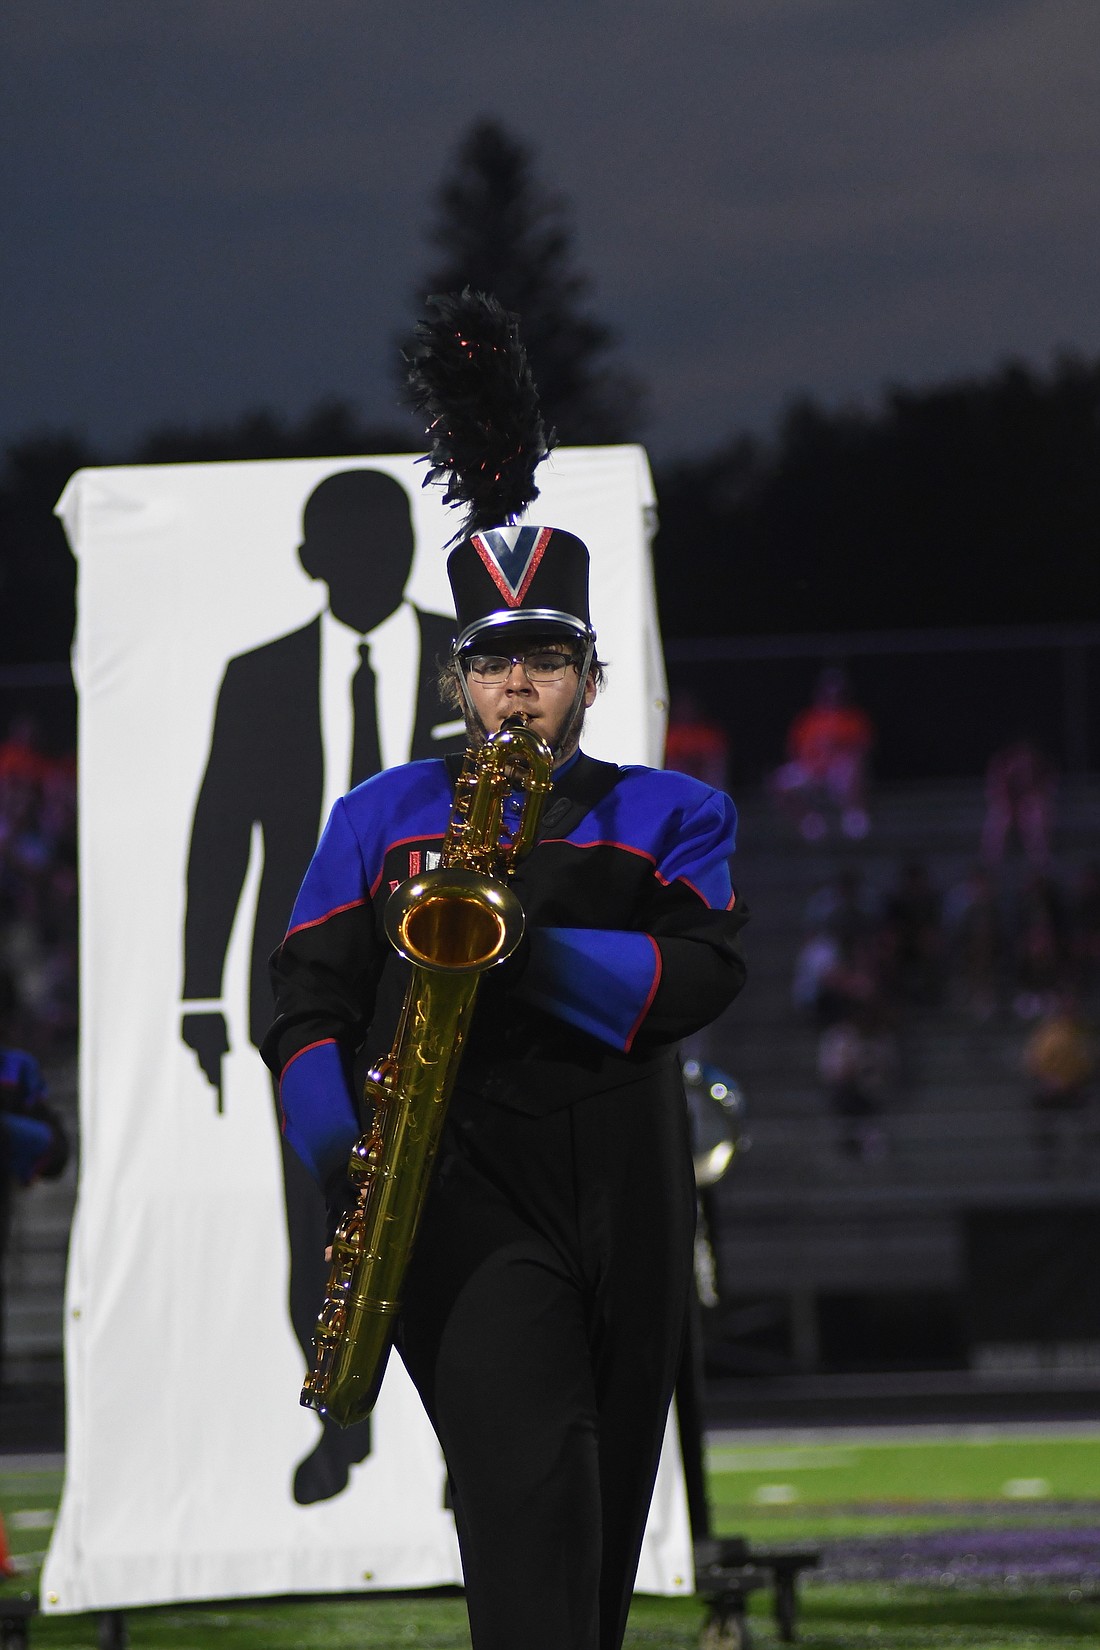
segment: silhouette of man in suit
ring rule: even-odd
[[[257,1046],[273,1013],[267,959],[282,940],[285,924],[328,811],[339,796],[383,767],[444,753],[463,744],[460,722],[449,721],[436,689],[437,661],[451,652],[453,621],[415,608],[404,599],[414,548],[409,498],[402,484],[380,470],[354,469],[332,474],[305,501],[299,558],[306,574],[328,586],[328,605],[309,625],[229,660],[219,689],[209,756],[195,809],[187,873],[182,1038],[195,1053],[222,1106],[221,1062],[229,1047],[222,995],[226,955],[257,829],[263,851],[252,939],[249,994],[249,1036]],[[313,1331],[325,1288],[325,1211],[321,1194],[293,1152],[282,1148],[290,1257],[290,1315],[296,1336],[311,1364]],[[325,1424],[319,1445],[296,1469],[293,1494],[301,1504],[328,1498],[346,1486],[349,1464],[364,1459],[370,1448],[369,1421],[345,1431]]]

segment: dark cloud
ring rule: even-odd
[[[425,266],[429,197],[459,137],[477,115],[494,114],[536,147],[544,177],[572,201],[579,263],[594,277],[596,311],[617,326],[629,364],[652,384],[652,445],[663,451],[768,420],[794,394],[870,398],[884,382],[988,369],[1010,353],[1044,361],[1059,346],[1100,350],[1093,277],[1099,251],[1096,0],[702,0],[493,4],[401,12],[361,0],[334,0],[307,13],[287,0],[202,0],[153,6],[133,0],[9,0],[0,21],[9,181],[3,249],[5,382],[0,395],[0,441],[36,425],[76,425],[107,446],[165,419],[228,417],[259,402],[293,414],[330,392],[352,397],[371,418],[392,412],[392,339],[410,320],[410,295]]]
[[[771,48],[782,47],[828,54],[832,52],[895,55],[919,46],[943,41],[1001,21],[1014,12],[1029,10],[1031,0],[921,0],[915,5],[912,0],[790,0],[790,4],[763,0],[763,4],[747,6],[744,19]]]

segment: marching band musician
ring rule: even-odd
[[[677,1043],[718,1016],[741,988],[745,973],[737,939],[745,915],[729,884],[736,811],[726,795],[682,774],[599,762],[579,748],[583,724],[602,677],[588,605],[588,549],[563,529],[508,525],[496,527],[475,523],[447,560],[458,620],[455,646],[442,678],[475,746],[519,711],[554,752],[554,775],[537,842],[511,882],[527,917],[522,946],[483,979],[403,1293],[396,1344],[436,1431],[448,1465],[474,1650],[618,1650],[622,1643],[692,1286],[695,1190]],[[451,814],[455,769],[441,758],[407,764],[371,777],[335,805],[272,965],[278,1012],[262,1053],[279,1077],[287,1138],[326,1191],[335,1221],[348,1202],[348,1152],[363,1130],[355,1102],[355,1073],[390,1049],[406,970],[385,936],[381,918],[389,892],[438,858]]]

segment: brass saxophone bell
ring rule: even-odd
[[[471,870],[438,868],[409,879],[398,887],[387,903],[384,920],[387,935],[397,951],[414,965],[460,973],[480,972],[509,956],[522,939],[526,919],[517,896],[504,884]]]

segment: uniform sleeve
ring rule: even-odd
[[[3,1135],[6,1148],[4,1155],[11,1173],[20,1185],[29,1186],[39,1177],[42,1163],[48,1158],[54,1143],[54,1134],[49,1124],[37,1117],[4,1112],[0,1117],[0,1131]]]
[[[709,1023],[731,1002],[745,980],[745,968],[737,937],[748,915],[733,893],[727,863],[734,846],[736,815],[732,802],[722,792],[709,791],[669,832],[631,929],[540,927],[531,931],[529,961],[517,988],[519,997],[619,1050],[677,1041]]]
[[[357,838],[350,825],[343,802],[337,802],[304,879],[284,941],[270,961],[277,1016],[261,1047],[262,1056],[278,1079],[284,1134],[298,1156],[323,1188],[344,1171],[350,1149],[361,1130],[350,1077],[353,1058],[369,1023],[382,960],[373,924],[370,891]]]
[[[29,1054],[23,1054],[21,1062],[20,1081],[20,1108],[33,1112],[47,1097],[47,1086],[38,1061]]]
[[[4,1137],[9,1170],[21,1185],[28,1186],[40,1179],[54,1179],[63,1172],[69,1157],[68,1137],[59,1117],[46,1102],[47,1087],[37,1059],[24,1051],[4,1050],[3,1072],[0,1078],[0,1129]]]

